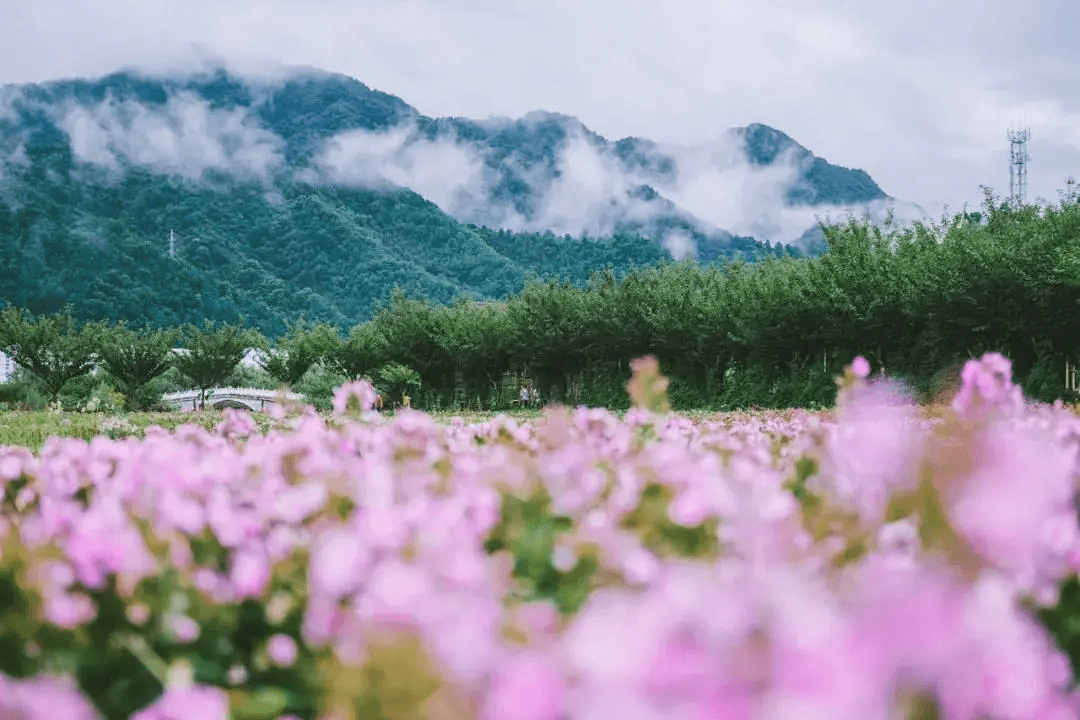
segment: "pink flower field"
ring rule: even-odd
[[[871,378],[861,357],[842,376],[835,411],[740,414],[691,419],[667,412],[664,380],[653,362],[640,360],[628,388],[636,407],[621,417],[603,409],[554,409],[526,424],[501,416],[472,426],[405,410],[389,420],[371,411],[375,393],[365,382],[341,388],[329,419],[303,407],[277,413],[272,431],[260,433],[249,416],[231,411],[217,430],[150,428],[142,439],[49,440],[41,452],[0,447],[0,719],[129,718],[140,720],[408,719],[521,720],[1062,720],[1080,715],[1069,657],[1048,627],[1080,621],[1062,595],[1080,567],[1076,498],[1080,473],[1080,421],[1068,408],[1026,405],[1005,358],[991,354],[968,363],[952,405],[932,420],[888,379]]]

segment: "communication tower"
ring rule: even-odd
[[[1009,130],[1007,134],[1010,142],[1010,199],[1014,207],[1021,207],[1025,202],[1027,186],[1027,163],[1029,159],[1026,143],[1030,138],[1030,132],[1028,128],[1017,130]]]

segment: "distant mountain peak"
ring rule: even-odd
[[[813,154],[807,149],[783,132],[764,124],[758,123],[753,123],[744,127],[734,129],[733,132],[743,140],[747,161],[756,166],[770,165],[774,163],[785,153],[792,152],[800,159]]]
[[[106,167],[135,166],[197,179],[204,168],[220,173],[244,166],[247,178],[260,177],[267,183],[295,181],[374,188],[405,187],[434,202],[459,221],[524,231],[603,235],[628,228],[655,233],[676,223],[718,237],[753,235],[774,242],[796,242],[811,220],[801,206],[853,206],[887,197],[866,172],[833,166],[779,130],[759,122],[735,129],[718,147],[672,148],[638,136],[609,141],[572,116],[543,109],[515,118],[429,118],[397,96],[374,89],[350,76],[303,67],[280,67],[250,76],[211,62],[189,73],[148,73],[126,70],[95,80],[66,80],[16,88],[0,94],[0,162],[40,146],[73,157],[76,164],[104,160]],[[196,156],[181,162],[165,157],[171,150]]]

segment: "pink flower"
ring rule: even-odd
[[[133,526],[119,500],[113,497],[105,497],[98,501],[77,519],[67,546],[67,551],[79,581],[91,588],[101,587],[108,573],[124,573],[134,577],[142,577],[154,571],[155,565],[138,530]]]
[[[887,380],[875,380],[853,390],[840,411],[839,424],[829,429],[827,451],[823,459],[821,471],[807,482],[810,489],[825,492],[830,502],[855,511],[864,519],[876,521],[884,514],[890,496],[899,491],[910,489],[917,479],[917,469],[923,453],[924,438],[916,431],[917,411],[904,394],[903,388]]]
[[[338,528],[325,533],[316,541],[309,564],[309,582],[313,592],[325,597],[335,600],[352,592],[359,586],[363,579],[363,574],[371,560],[371,553],[362,543],[356,532],[345,528]]]
[[[705,647],[690,636],[674,637],[666,643],[655,658],[644,680],[644,686],[650,694],[661,697],[677,697],[687,699],[697,697],[714,685],[720,668]]]
[[[72,594],[61,592],[48,597],[44,604],[43,613],[49,622],[61,628],[73,629],[82,624],[92,621],[97,615],[97,609],[93,602],[86,596],[82,594]]]
[[[263,594],[270,580],[270,569],[268,560],[264,552],[253,549],[246,549],[234,554],[230,575],[230,581],[239,598],[258,598]]]
[[[484,720],[557,720],[564,716],[566,708],[566,682],[562,672],[557,669],[548,658],[538,654],[525,652],[501,664],[494,678],[491,690],[486,699],[481,715]]]
[[[332,402],[333,411],[337,415],[346,415],[354,405],[358,407],[360,412],[368,412],[374,407],[376,396],[374,388],[368,380],[360,380],[345,384],[338,388],[333,397]]]
[[[15,681],[0,672],[0,718],[15,720],[95,720],[98,716],[88,701],[80,694],[71,680],[45,676]]]
[[[197,639],[200,633],[200,626],[196,621],[189,617],[183,615],[179,615],[171,618],[171,628],[173,633],[181,643],[190,643]]]
[[[258,426],[247,411],[228,407],[225,411],[225,419],[215,427],[215,432],[230,439],[246,438],[258,432]]]
[[[857,378],[864,379],[870,374],[870,367],[868,361],[862,356],[857,356],[852,363],[851,367],[853,373]]]
[[[952,403],[953,410],[964,417],[980,411],[985,412],[996,410],[1007,416],[1014,415],[1022,409],[1024,404],[1020,388],[1012,383],[1010,361],[998,353],[987,353],[979,360],[969,360],[964,366],[961,377],[962,385]]]
[[[272,662],[276,665],[283,667],[291,666],[296,660],[298,656],[298,650],[296,642],[292,637],[282,634],[276,634],[269,639],[267,649],[268,654]]]
[[[185,720],[198,718],[198,720],[229,720],[229,704],[227,695],[223,690],[213,687],[196,685],[185,688],[169,688],[151,705],[133,714],[130,720]]]

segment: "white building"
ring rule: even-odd
[[[7,382],[14,373],[17,367],[14,362],[14,360],[4,353],[0,351],[0,382]]]

